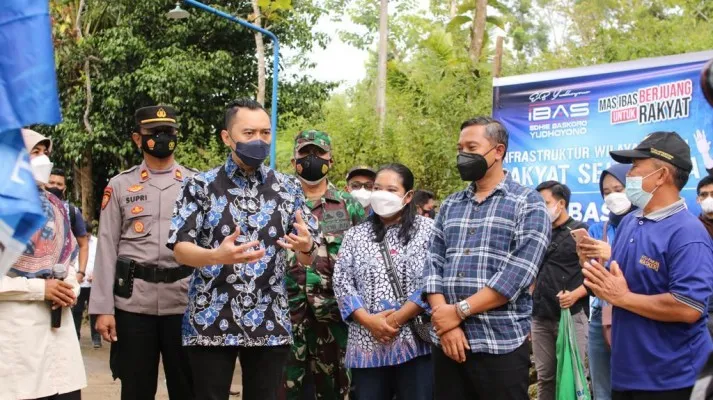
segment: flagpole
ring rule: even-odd
[[[183,0],[184,3],[211,13],[239,24],[244,27],[258,32],[270,38],[273,43],[273,74],[271,104],[271,133],[270,156],[270,167],[274,169],[276,162],[276,144],[278,97],[279,50],[279,42],[277,36],[270,31],[229,14],[221,11],[195,0]]]

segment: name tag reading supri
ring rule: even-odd
[[[140,201],[147,201],[149,197],[145,194],[141,194],[143,195],[134,195],[125,197],[125,204],[129,204]]]

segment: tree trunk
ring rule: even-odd
[[[72,195],[71,199],[66,199],[75,204],[81,204],[81,198],[82,191],[81,176],[79,167],[79,163],[73,161],[71,165],[72,165],[72,187],[73,185]]]
[[[255,35],[258,69],[258,81],[257,94],[256,98],[258,102],[264,105],[265,100],[266,82],[266,73],[265,50],[262,33],[256,32]],[[254,24],[261,28],[261,12],[258,4],[258,0],[252,0],[253,11],[255,17]]]
[[[486,25],[487,9],[487,0],[476,0],[476,6],[474,11],[471,35],[471,40],[469,50],[469,55],[474,66],[478,64],[482,51]]]
[[[498,36],[496,40],[496,52],[494,62],[493,73],[493,77],[498,78],[501,76],[502,65],[503,47],[503,36]]]
[[[81,201],[83,216],[87,224],[87,230],[90,231],[92,226],[92,220],[94,219],[95,201],[93,175],[93,163],[91,155],[91,150],[88,149],[84,152],[82,164],[79,170],[79,172],[81,183]]]
[[[378,69],[377,82],[376,105],[376,110],[379,120],[379,134],[382,135],[384,130],[386,115],[387,60],[388,40],[388,0],[380,0],[379,34],[378,55]]]
[[[458,8],[458,0],[450,0],[449,5],[449,12],[450,18],[451,20],[455,18],[458,14],[457,10]]]
[[[81,200],[83,215],[90,229],[94,214],[94,182],[92,178],[92,147],[88,145],[82,154],[81,165],[79,169],[81,192]],[[93,138],[93,127],[89,121],[93,100],[91,73],[91,67],[89,57],[86,57],[83,68],[85,83],[86,99],[85,108],[83,116],[83,124],[90,142]],[[78,40],[82,40],[84,36],[82,29],[81,17],[85,10],[86,4],[86,0],[80,0],[75,21],[75,30]]]

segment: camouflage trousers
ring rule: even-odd
[[[315,398],[328,400],[347,399],[349,393],[351,381],[351,372],[344,367],[344,362],[347,340],[347,326],[342,322],[333,322],[325,323],[317,322],[313,317],[309,316],[299,324],[293,324],[293,337],[294,341],[286,368],[285,397],[289,400],[302,400],[305,376],[309,373],[313,377]]]

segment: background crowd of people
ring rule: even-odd
[[[358,165],[348,172],[344,191],[327,179],[334,164],[332,139],[325,131],[305,130],[295,136],[292,164],[295,176],[266,167],[271,135],[270,118],[259,102],[241,99],[227,105],[221,139],[230,152],[221,166],[202,173],[178,164],[172,154],[178,145],[176,111],[166,104],[137,109],[133,142],[143,153],[143,162],[111,179],[103,194],[98,235],[94,238],[75,207],[63,200],[67,183],[63,172],[51,168],[52,140],[27,129],[23,133],[48,220],[0,285],[0,399],[78,399],[86,381],[78,340],[87,302],[94,348],[102,346],[100,336],[111,345],[111,370],[122,383],[122,399],[153,399],[156,393],[159,363],[162,359],[170,399],[227,399],[237,360],[242,364],[243,399],[470,399],[527,400],[531,350],[534,355],[539,400],[555,400],[558,364],[555,349],[562,309],[571,312],[580,359],[586,360],[594,399],[689,399],[697,376],[713,349],[708,315],[713,287],[713,177],[701,179],[697,191],[703,214],[693,217],[679,195],[692,169],[690,147],[674,132],[652,132],[633,150],[611,152],[612,165],[600,175],[599,190],[610,212],[608,220],[588,226],[567,214],[572,192],[564,183],[548,180],[531,189],[514,181],[503,166],[510,136],[501,123],[485,116],[463,122],[458,143],[452,143],[457,170],[468,187],[447,197],[437,210],[434,193],[417,189],[417,178],[405,165],[393,163],[377,169]],[[51,310],[61,310],[62,325],[55,328]],[[59,280],[57,264],[69,273]]]

